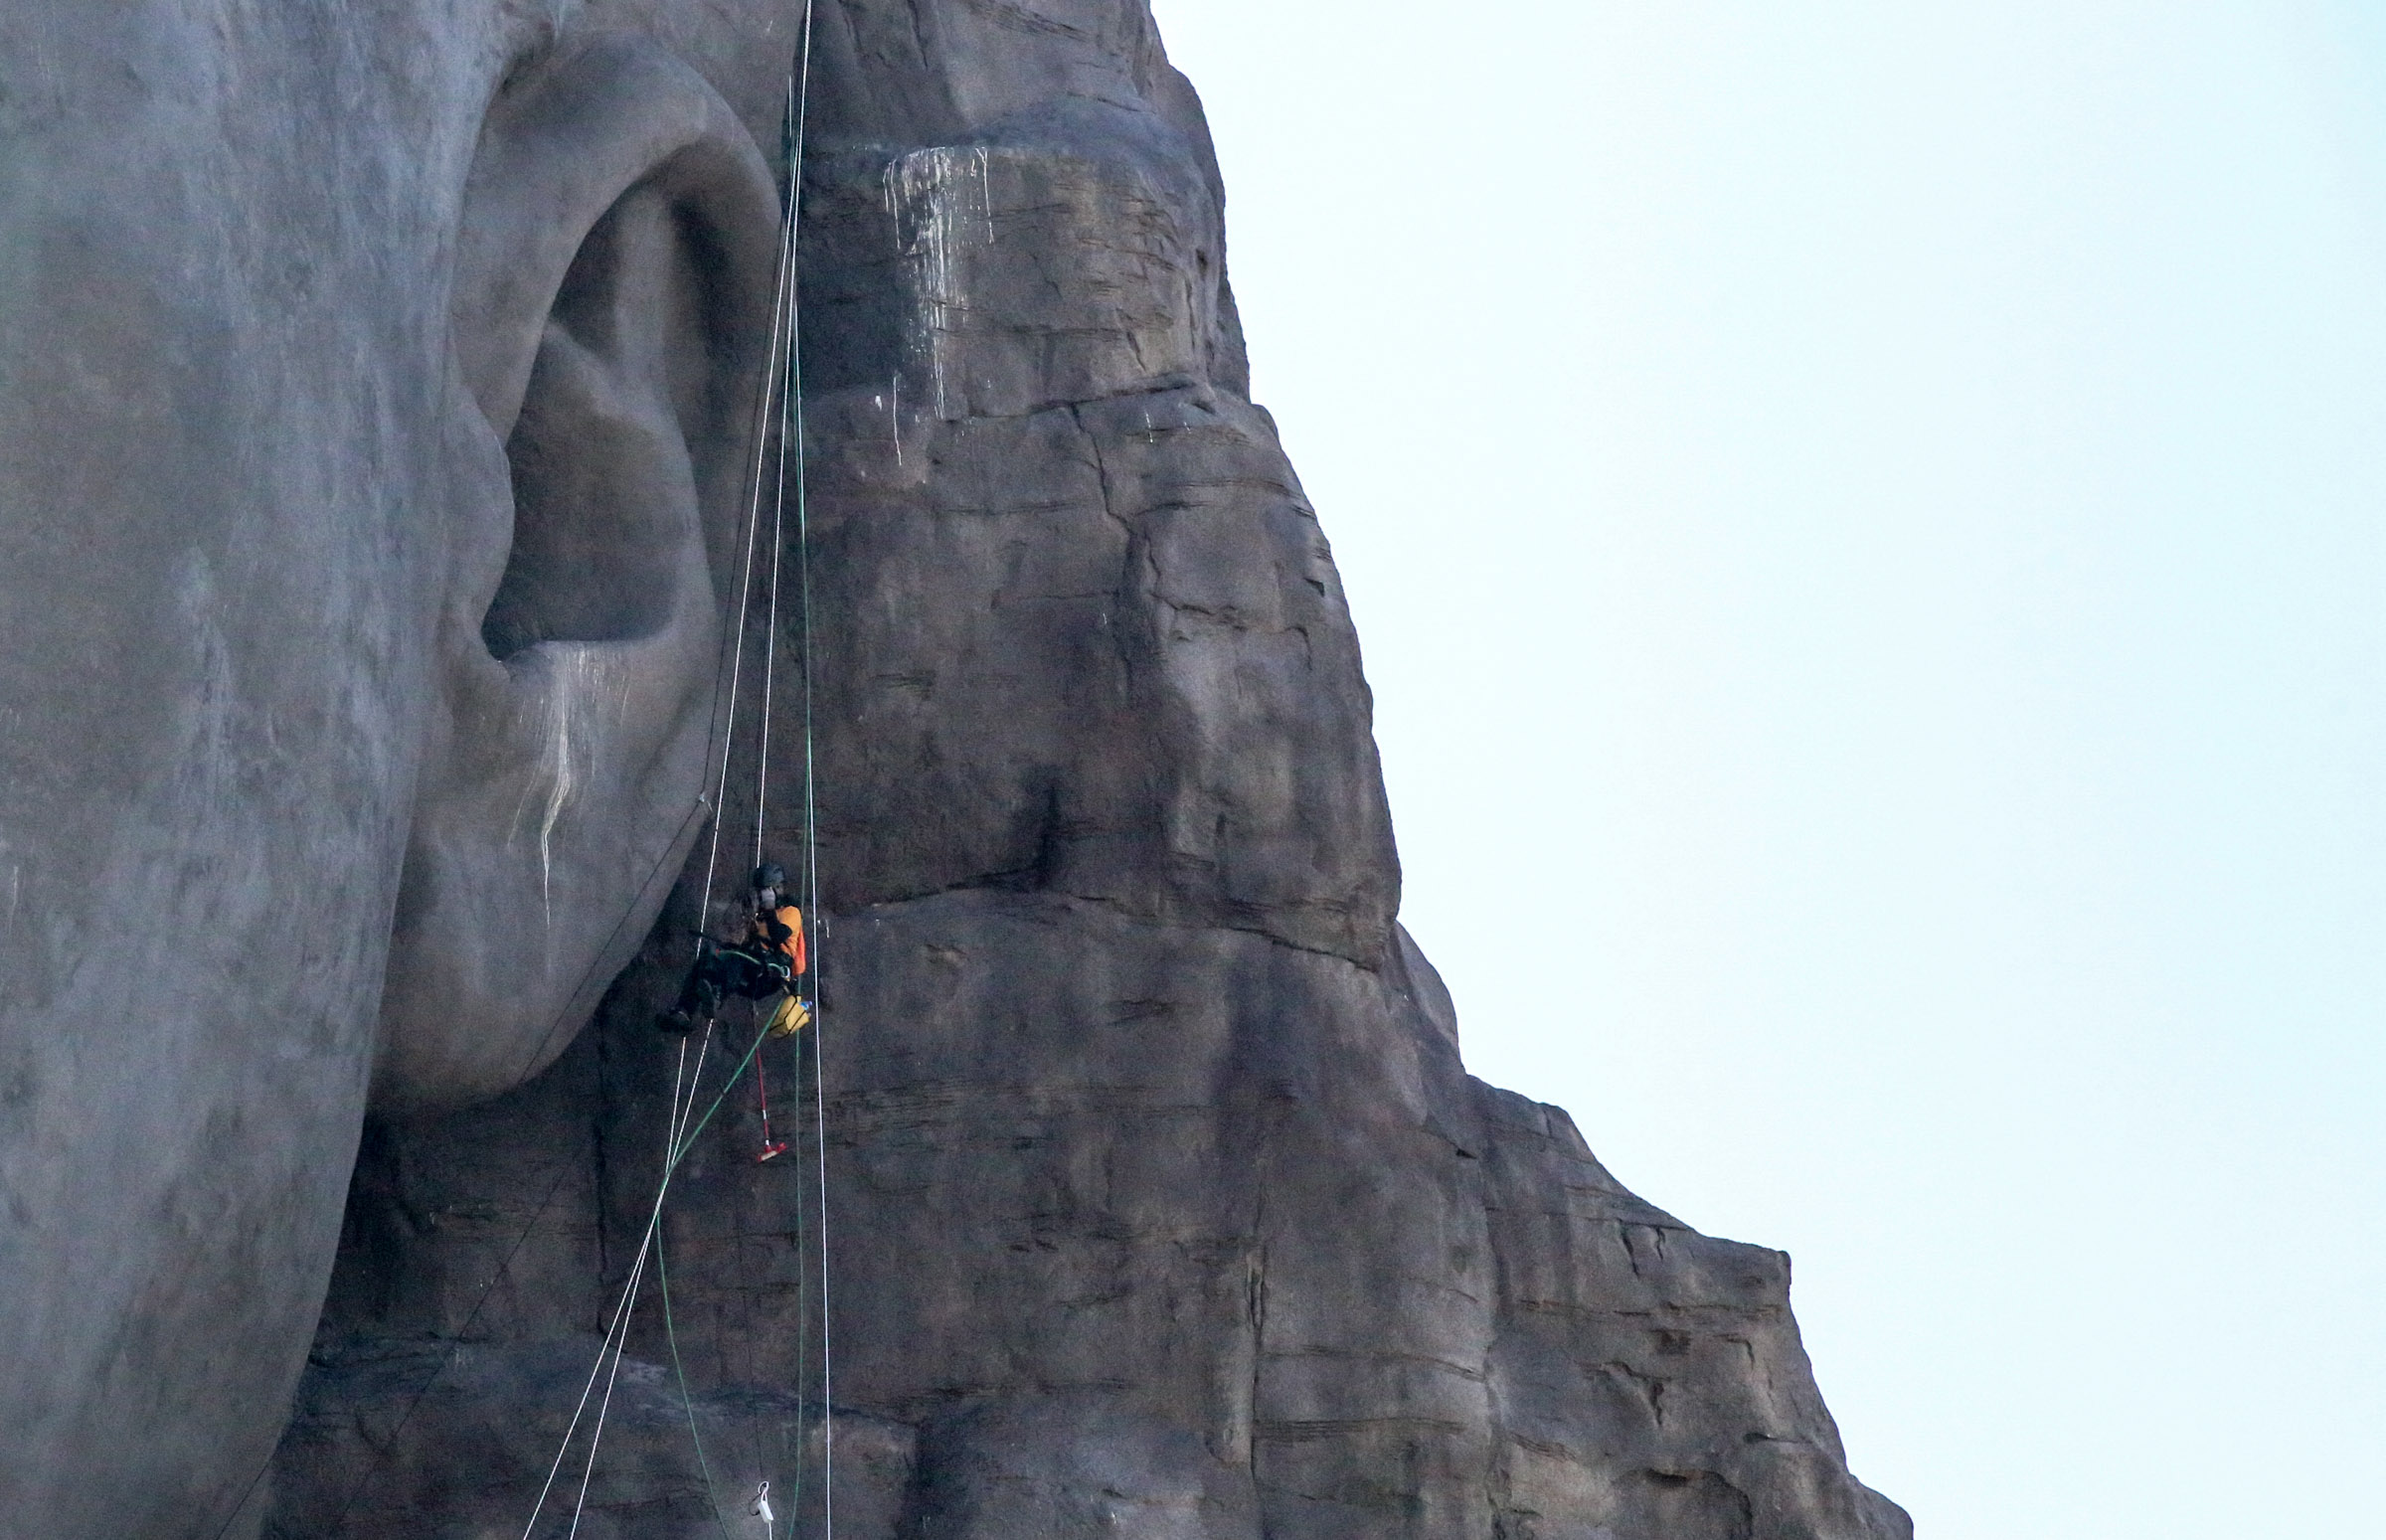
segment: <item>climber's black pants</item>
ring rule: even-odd
[[[696,1018],[709,1018],[717,1014],[722,999],[728,995],[761,1001],[787,989],[790,976],[785,958],[743,946],[718,944],[705,940],[699,943],[698,955],[683,984],[675,1009]]]

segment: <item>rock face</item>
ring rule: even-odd
[[[788,1155],[763,1165],[753,1076],[729,1085],[755,1029],[733,1011],[701,1059],[699,1109],[729,1089],[676,1175],[618,1369],[594,1381],[605,1425],[578,1532],[639,1539],[764,1532],[748,1503],[767,1479],[783,1532],[826,1533],[826,1470],[841,1535],[965,1540],[1128,1535],[1154,1540],[1886,1540],[1911,1534],[1903,1512],[1852,1478],[1790,1317],[1785,1256],[1701,1236],[1616,1184],[1563,1113],[1467,1077],[1449,996],[1395,920],[1399,880],[1356,642],[1324,537],[1249,386],[1224,260],[1222,196],[1195,94],[1166,62],[1143,0],[825,0],[818,12],[801,239],[814,697],[778,679],[761,844],[790,862],[803,845],[805,711],[817,751],[822,1030],[759,1051]],[[253,1507],[271,1536],[476,1536],[569,1528],[592,1421],[538,1505],[656,1200],[675,1080],[693,1061],[651,1030],[704,914],[705,846],[582,1040],[532,1085],[480,1110],[367,1129],[324,1320],[278,1456]],[[772,144],[785,51],[726,48],[691,25],[682,51]],[[723,825],[732,871],[755,842],[751,696]],[[776,638],[790,660],[805,623],[790,587]]]

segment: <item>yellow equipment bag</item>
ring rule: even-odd
[[[769,1038],[784,1038],[797,1033],[811,1021],[811,1014],[805,1001],[790,993],[784,996],[770,1018],[766,1030]]]

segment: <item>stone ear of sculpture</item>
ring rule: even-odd
[[[470,173],[449,300],[453,342],[446,432],[453,491],[429,718],[385,989],[372,1106],[390,1115],[446,1109],[511,1089],[559,1054],[643,938],[700,826],[724,621],[748,506],[749,449],[769,332],[779,202],[772,176],[746,128],[701,77],[648,45],[609,39],[514,73],[489,110]]]

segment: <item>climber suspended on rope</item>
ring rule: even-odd
[[[803,915],[787,898],[785,871],[775,863],[765,863],[753,872],[752,917],[747,937],[736,942],[722,942],[700,934],[697,954],[674,1006],[657,1021],[660,1029],[682,1035],[715,1016],[725,995],[761,1001],[782,994],[787,996],[769,1022],[772,1036],[785,1036],[809,1021],[808,1005],[797,996],[797,982],[807,970],[807,952]]]

